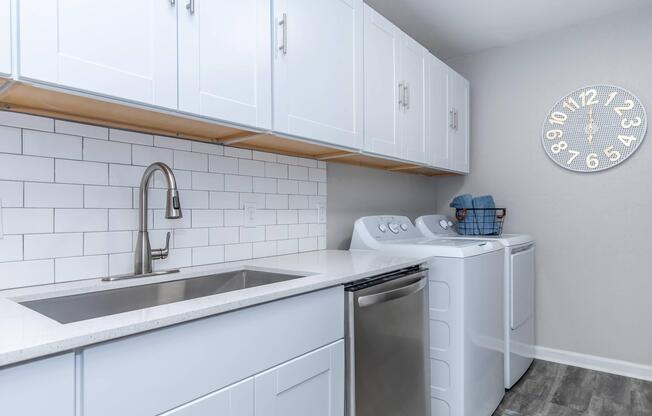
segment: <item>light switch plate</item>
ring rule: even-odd
[[[244,227],[256,227],[256,221],[257,212],[256,203],[244,203]]]
[[[318,223],[326,223],[326,206],[322,204],[318,204],[317,206],[318,212]]]

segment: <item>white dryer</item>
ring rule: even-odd
[[[535,334],[535,243],[532,237],[526,234],[503,234],[499,236],[466,236],[458,234],[455,230],[453,224],[445,215],[428,215],[417,218],[415,222],[417,227],[425,237],[449,239],[497,241],[505,247],[504,270],[504,284],[505,358],[504,364],[505,388],[509,389],[519,380],[532,364],[534,358]]]
[[[491,416],[504,396],[503,377],[503,290],[502,286],[504,249],[498,242],[451,239],[438,239],[424,238],[407,217],[387,215],[360,218],[355,223],[350,250],[376,250],[404,256],[433,257],[429,264],[430,396],[431,416]]]

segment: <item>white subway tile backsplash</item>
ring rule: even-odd
[[[24,203],[25,207],[35,207],[74,208],[83,208],[83,185],[39,183],[26,182],[24,185]]]
[[[0,154],[0,180],[34,181],[45,182],[54,182],[54,159],[49,158],[29,156],[6,154]]]
[[[139,144],[153,146],[153,136],[148,134],[130,131],[114,129],[110,129],[109,134],[109,140],[133,144]]]
[[[132,192],[131,188],[123,187],[97,186],[84,185],[84,208],[132,208]]]
[[[83,256],[83,234],[79,233],[61,233],[59,234],[39,234],[25,235],[24,240],[24,256],[25,260],[41,259],[79,256]]]
[[[172,168],[173,162],[173,151],[169,149],[148,146],[136,145],[132,145],[132,163],[135,165],[144,166],[146,167],[155,162],[163,162]]]
[[[23,259],[23,235],[8,235],[0,239],[0,262],[4,262],[19,261]],[[0,281],[0,287],[2,284]]]
[[[117,253],[127,253],[133,251],[133,237],[131,231],[121,231],[119,232],[107,232],[85,233],[84,236],[84,255],[114,254]]]
[[[27,129],[46,131],[50,132],[54,131],[54,119],[20,113],[0,110],[0,125],[8,126]]]
[[[81,161],[61,159],[55,159],[55,182],[61,183],[76,184],[108,185],[109,168],[107,164],[103,163]]]
[[[3,220],[4,234],[27,234],[50,233],[54,231],[54,209],[16,208],[3,208]]]
[[[23,182],[5,181],[0,181],[0,198],[2,201],[2,206],[6,208],[9,207],[23,207]]]
[[[201,172],[192,172],[192,189],[195,190],[220,191],[224,191],[225,186],[224,183],[224,175],[222,174]]]
[[[118,142],[113,142],[102,140],[84,138],[83,143],[83,159],[89,161],[93,161],[109,163],[131,164],[131,145]]]
[[[327,248],[327,237],[323,236],[319,236],[321,237],[318,237],[318,250],[326,250]]]
[[[208,156],[204,154],[182,151],[174,150],[174,168],[177,169],[189,170],[198,171],[208,171]]]
[[[72,159],[82,159],[82,137],[31,130],[23,130],[23,153],[28,155],[63,158]]]
[[[54,260],[49,259],[47,260],[10,262],[4,263],[0,263],[0,290],[21,287],[31,286],[54,283]]]
[[[322,169],[326,169],[327,167],[327,163],[323,161],[318,161],[318,168]]]
[[[10,127],[0,126],[0,153],[13,153],[18,154],[22,153],[22,143],[21,130],[17,128]]]
[[[107,254],[106,255],[90,256],[67,258],[61,258],[55,259],[55,278],[56,282],[63,282],[103,277],[108,275],[109,271],[108,258]]]
[[[63,120],[55,120],[55,127],[54,125],[55,132],[65,134],[99,139],[108,140],[108,128],[104,127],[67,121]]]
[[[0,289],[129,273],[134,269],[134,249],[139,223],[139,186],[145,167],[157,161],[172,166],[180,194],[183,218],[171,220],[165,219],[166,181],[160,172],[155,173],[148,189],[148,224],[151,247],[163,248],[167,232],[171,232],[171,249],[168,259],[154,262],[153,267],[157,270],[256,258],[326,247],[326,226],[316,222],[316,204],[326,204],[326,165],[314,160],[142,133],[0,111],[0,197],[3,201],[3,225],[5,238],[0,241]],[[243,207],[248,202],[256,205],[256,226],[245,227]]]
[[[55,209],[55,232],[58,233],[66,232],[105,231],[108,229],[108,209]]]

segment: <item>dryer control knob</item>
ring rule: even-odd
[[[400,226],[403,231],[407,231],[408,230],[408,226],[406,224],[402,223]]]
[[[440,227],[445,230],[448,229],[449,225],[448,221],[443,219],[439,221],[439,223]]]
[[[453,222],[449,220],[448,222],[448,226],[451,227],[455,226],[454,225],[454,224]]]
[[[392,233],[397,234],[400,232],[400,228],[398,224],[394,223],[389,223],[388,225],[389,229]]]
[[[382,233],[385,233],[387,230],[387,226],[384,224],[380,224],[379,223],[378,228]]]

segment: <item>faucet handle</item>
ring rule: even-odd
[[[167,232],[166,239],[166,243],[165,248],[161,249],[152,249],[152,259],[157,260],[161,259],[165,259],[168,257],[169,253],[169,246],[171,234],[171,232]]]

